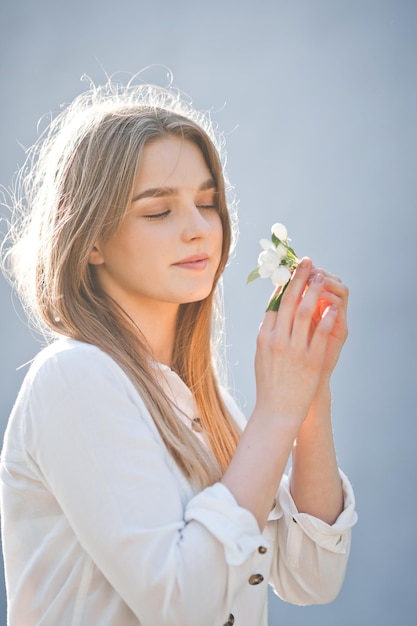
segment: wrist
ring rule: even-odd
[[[282,436],[295,437],[305,417],[305,415],[301,417],[292,413],[284,414],[274,407],[272,410],[267,410],[263,407],[255,406],[249,420],[253,425],[262,430],[264,429],[272,434],[273,433],[280,432]]]
[[[331,413],[331,405],[332,399],[330,385],[330,380],[322,380],[319,385],[309,410],[306,422],[316,423],[318,419],[320,421],[330,419]]]
[[[331,379],[330,375],[326,375],[326,376],[323,375],[320,379],[319,383],[316,390],[315,397],[315,398],[320,397],[327,397],[331,395]]]

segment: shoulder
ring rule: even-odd
[[[47,388],[49,396],[62,393],[69,388],[73,391],[77,389],[91,389],[96,381],[101,387],[108,383],[114,384],[131,385],[130,381],[125,373],[112,357],[96,346],[67,338],[57,340],[42,350],[35,358],[25,379],[24,387],[29,388],[34,392],[42,392]]]
[[[54,372],[60,369],[80,371],[84,373],[92,367],[96,368],[105,369],[119,367],[112,357],[94,345],[67,338],[62,338],[55,341],[40,351],[34,360],[28,373],[34,377]]]
[[[69,362],[73,363],[77,361],[81,364],[85,361],[110,359],[112,358],[95,345],[64,337],[56,340],[41,350],[34,359],[31,369],[37,370],[41,369],[44,365],[53,362],[61,362],[62,363]]]
[[[34,360],[27,375],[15,404],[12,417],[25,424],[26,433],[32,434],[50,431],[53,424],[55,429],[65,432],[72,428],[83,433],[86,428],[93,428],[107,421],[111,422],[115,416],[124,416],[129,423],[140,415],[148,420],[148,411],[138,390],[129,377],[114,359],[96,346],[69,339],[59,339],[41,351]]]

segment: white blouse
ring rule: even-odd
[[[330,602],[337,594],[343,581],[350,545],[350,530],[356,521],[353,492],[347,479],[342,473],[346,507],[333,526],[296,510],[284,476],[277,497],[277,503],[262,534],[252,513],[238,505],[229,490],[220,482],[197,493],[170,456],[136,388],[115,361],[96,347],[62,338],[38,354],[23,383],[5,433],[0,472],[2,534],[8,605],[8,626],[267,626],[267,582],[283,600],[299,604]],[[192,419],[183,419],[190,425],[196,411],[190,391],[174,372],[162,365],[161,370],[180,410]],[[239,424],[243,418],[229,394],[224,398]]]

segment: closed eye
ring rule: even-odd
[[[201,209],[212,210],[217,210],[217,208],[218,208],[216,204],[201,204],[197,206],[199,207],[197,208]]]
[[[200,210],[214,210],[218,211],[218,193],[215,189],[211,188],[199,192],[195,198],[195,203],[196,207]]]
[[[158,213],[146,215],[144,215],[145,219],[152,221],[165,218],[166,217],[171,213],[171,210],[165,210],[165,211]]]

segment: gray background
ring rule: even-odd
[[[56,111],[84,88],[79,78],[86,73],[99,83],[116,70],[134,73],[149,65],[163,64],[172,69],[175,85],[190,95],[198,109],[209,109],[227,137],[228,171],[240,201],[240,241],[225,278],[229,355],[236,393],[249,412],[254,401],[253,361],[255,336],[270,289],[266,280],[245,286],[245,278],[256,262],[260,237],[268,236],[272,221],[286,223],[298,254],[309,254],[315,262],[342,276],[351,289],[350,336],[334,378],[334,427],[340,463],[354,484],[360,518],[344,587],[337,601],[327,606],[299,608],[271,599],[270,624],[326,626],[414,624],[416,583],[416,448],[415,375],[416,370],[415,291],[417,92],[417,2],[404,0],[303,0],[249,1],[87,0],[63,3],[50,0],[1,0],[0,53],[1,117],[0,184],[8,186],[27,146],[35,139],[37,121],[49,110]],[[15,370],[39,349],[38,339],[28,328],[6,282],[0,278],[1,318],[1,425],[3,429],[26,368]],[[166,83],[166,70],[154,66],[143,75],[145,80]],[[6,623],[2,599],[0,623]]]

